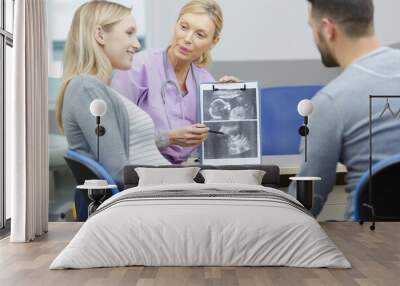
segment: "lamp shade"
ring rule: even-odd
[[[304,117],[307,116],[308,116],[313,112],[314,106],[314,105],[311,100],[307,99],[302,99],[298,104],[297,109],[299,114]]]
[[[105,101],[101,99],[96,99],[92,101],[90,105],[90,111],[93,116],[104,116],[107,110],[107,106]]]

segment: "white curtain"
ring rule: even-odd
[[[6,170],[6,187],[11,189],[11,233],[10,242],[28,242],[48,231],[48,118],[47,67],[48,63],[47,50],[46,5],[45,0],[16,0],[15,5],[14,39],[13,58],[14,62],[13,79],[13,91],[10,97],[6,98]]]

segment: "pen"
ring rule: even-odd
[[[221,135],[225,135],[225,133],[218,131],[212,130],[208,130],[209,133],[212,133]]]

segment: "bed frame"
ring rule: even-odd
[[[262,180],[262,185],[268,187],[279,188],[280,171],[278,166],[274,165],[242,165],[244,166],[236,165],[227,165],[217,166],[205,165],[201,166],[197,165],[192,165],[195,167],[199,167],[203,170],[207,169],[230,170],[264,170],[266,173]],[[135,187],[138,185],[139,178],[134,168],[141,167],[148,167],[169,168],[173,168],[192,167],[192,166],[175,166],[177,165],[169,166],[160,166],[138,165],[128,165],[124,167],[124,175],[123,177],[124,189]],[[204,183],[204,178],[199,172],[194,180],[198,183]]]

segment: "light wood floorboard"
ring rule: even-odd
[[[343,252],[352,264],[353,268],[348,270],[336,269],[314,269],[278,267],[131,267],[76,270],[57,270],[50,271],[48,267],[57,254],[62,250],[82,225],[78,223],[49,223],[49,233],[31,243],[25,244],[10,243],[8,238],[0,241],[0,286],[35,285],[69,286],[76,285],[125,285],[148,286],[178,286],[183,285],[206,286],[222,285],[231,286],[301,285],[308,286],[330,285],[363,286],[383,286],[400,285],[400,223],[378,223],[376,231],[370,232],[368,225],[360,226],[356,223],[336,222],[321,224],[331,238]]]

